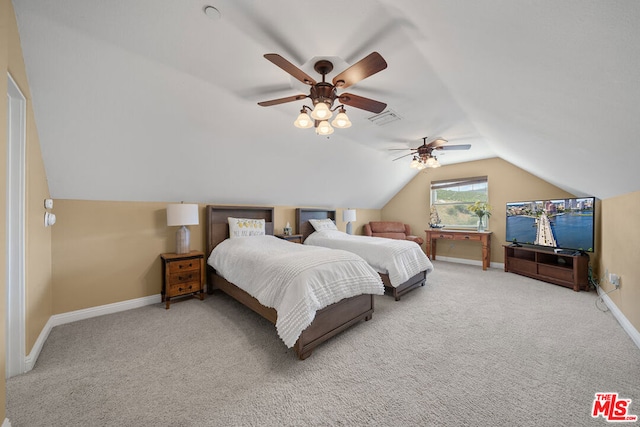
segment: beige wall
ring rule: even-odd
[[[176,227],[166,227],[166,203],[142,202],[115,202],[72,200],[54,200],[57,221],[52,232],[53,288],[53,313],[58,314],[158,294],[161,290],[161,274],[160,253],[175,252],[175,237]],[[190,246],[193,250],[205,251],[205,205],[200,203],[200,226],[189,226],[191,239]],[[275,232],[280,234],[288,221],[295,230],[295,207],[278,205],[275,209]],[[358,220],[354,225],[354,230],[359,230],[366,221],[380,219],[380,211],[360,209],[356,211]],[[337,209],[338,215],[337,225],[342,231],[346,225],[341,221],[343,209]]]
[[[640,240],[640,224],[636,220],[640,211],[640,191],[621,196],[603,200],[601,204],[600,216],[602,220],[601,235],[601,253],[599,271],[599,279],[605,278],[605,271],[617,274],[621,277],[620,288],[608,294],[611,299],[635,328],[640,332],[640,268],[637,254]],[[614,287],[606,280],[601,280],[601,285],[604,291],[610,291]]]
[[[399,220],[409,223],[414,230],[424,230],[428,224],[429,202],[429,188],[431,180],[440,180],[459,177],[488,176],[489,184],[489,201],[494,209],[488,226],[492,232],[492,262],[504,262],[504,253],[506,217],[503,208],[508,201],[566,197],[570,194],[498,158],[447,166],[437,169],[430,169],[425,173],[420,173],[382,209],[382,219],[387,220]],[[595,252],[590,255],[594,274],[605,291],[612,290],[612,285],[605,278],[605,270],[622,276],[620,290],[612,291],[609,296],[636,330],[640,330],[640,283],[637,279],[640,275],[640,265],[637,261],[637,247],[640,240],[640,224],[630,220],[633,214],[640,211],[640,191],[596,202],[596,231]],[[438,244],[438,254],[449,257],[478,260],[479,254],[477,244],[456,241],[452,244]]]
[[[430,200],[430,182],[455,178],[482,176],[488,176],[489,203],[492,207],[492,214],[489,220],[489,229],[492,233],[491,250],[491,262],[504,262],[504,254],[502,246],[506,243],[505,231],[506,225],[505,207],[507,202],[535,199],[572,197],[572,195],[499,158],[490,159],[451,165],[435,169],[427,169],[416,175],[382,210],[383,220],[397,220],[410,224],[414,234],[424,237],[424,230],[428,227]],[[456,242],[442,241],[437,244],[437,254],[446,257],[480,260],[480,246],[474,242],[454,241]]]
[[[31,101],[31,97],[13,8],[10,0],[0,0],[0,62],[0,72],[4,77],[0,77],[0,93],[7,93],[7,85],[6,76],[9,72],[27,99],[26,136],[26,148],[25,247],[25,335],[26,354],[30,352],[37,338],[52,314],[51,257],[51,230],[44,227],[43,217],[45,211],[43,202],[49,195],[48,187]],[[0,300],[3,307],[6,303],[6,199],[6,169],[2,168],[3,172],[0,178],[0,251]],[[0,164],[6,164],[7,144],[7,121],[6,100],[0,108],[0,135],[1,147]],[[6,355],[5,342],[5,312],[3,308],[0,332],[0,352],[3,373],[5,368]],[[0,393],[0,422],[5,418],[5,397],[4,375],[2,375],[2,385]]]

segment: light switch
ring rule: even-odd
[[[44,200],[44,207],[47,209],[52,209],[53,207],[53,199],[48,198]]]

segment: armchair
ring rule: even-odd
[[[363,226],[364,235],[376,237],[382,237],[394,239],[414,241],[421,246],[425,240],[420,237],[411,234],[411,229],[409,225],[401,222],[387,221],[371,221]]]

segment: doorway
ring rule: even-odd
[[[26,99],[9,73],[8,75],[7,106],[7,159],[6,232],[6,379],[25,372],[25,203]]]

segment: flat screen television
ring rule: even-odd
[[[538,246],[570,251],[594,252],[595,197],[577,198],[510,202],[506,204],[506,240],[514,244]]]

